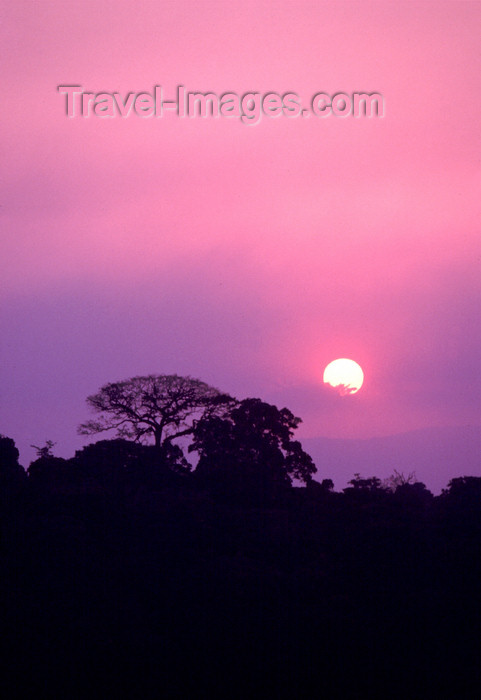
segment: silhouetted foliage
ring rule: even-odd
[[[416,476],[414,470],[406,475],[402,472],[398,472],[397,470],[394,470],[393,474],[389,477],[383,482],[383,487],[393,492],[395,492],[399,487],[416,483]]]
[[[453,501],[455,500],[461,503],[474,503],[479,504],[481,497],[481,477],[468,476],[454,478],[449,481],[447,489],[443,490],[443,496],[447,497]]]
[[[179,447],[169,442],[165,442],[159,448],[122,439],[104,440],[91,444],[76,452],[73,464],[83,479],[87,479],[107,490],[123,488],[136,488],[142,486],[152,489],[164,486],[168,484],[177,483],[178,477],[189,473],[191,468]]]
[[[0,466],[3,472],[11,469],[16,471],[18,466],[19,451],[18,450],[13,439],[0,435]]]
[[[414,505],[417,504],[421,506],[427,505],[432,501],[433,497],[432,493],[427,488],[425,484],[421,482],[416,482],[412,483],[405,483],[398,485],[394,493],[397,500],[406,504]]]
[[[41,458],[48,458],[54,456],[52,450],[56,443],[51,440],[46,440],[45,445],[41,447],[35,445],[31,445],[37,452],[37,456]]]
[[[222,417],[216,416],[205,417],[197,422],[194,429],[192,446],[188,449],[197,451],[200,457],[195,474],[201,479],[223,485],[232,490],[249,493],[262,492],[266,494],[282,486],[290,486],[293,478],[303,482],[310,481],[316,469],[309,455],[303,451],[300,443],[292,439],[295,430],[301,421],[285,408],[281,410],[258,399],[246,399],[231,406],[230,410]]]
[[[334,490],[334,482],[330,479],[323,479],[320,485],[324,490],[329,492]]]
[[[347,498],[360,502],[366,502],[384,500],[389,491],[383,484],[379,478],[374,476],[366,478],[361,477],[359,473],[356,473],[353,479],[348,482],[351,485],[343,489],[343,492]]]
[[[0,435],[0,506],[8,507],[12,498],[20,491],[25,479],[25,472],[18,462],[19,452],[13,439]]]
[[[156,448],[160,450],[162,444],[192,433],[194,420],[204,416],[212,415],[230,401],[229,397],[199,380],[175,375],[151,375],[137,377],[103,386],[98,393],[87,397],[87,403],[101,416],[97,419],[88,421],[79,427],[79,434],[90,435],[115,429],[119,437],[140,441],[153,437]]]
[[[28,473],[30,484],[33,484],[36,488],[53,492],[67,488],[72,483],[72,469],[69,461],[62,458],[51,455],[47,456],[40,456],[29,465],[28,469]]]
[[[349,481],[352,487],[347,487],[344,491],[344,493],[352,491],[374,492],[384,490],[381,480],[377,477],[373,477],[365,478],[361,477],[359,473],[356,473],[353,479]]]
[[[230,697],[235,698],[332,697],[469,698],[480,681],[481,616],[481,477],[453,478],[441,496],[433,497],[423,484],[404,479],[389,489],[376,477],[355,476],[343,493],[334,492],[332,479],[312,480],[313,464],[292,436],[300,421],[291,414],[254,398],[224,405],[224,413],[192,419],[192,448],[199,451],[199,466],[192,472],[171,441],[161,442],[160,449],[128,439],[103,440],[82,448],[68,461],[42,451],[25,474],[18,462],[18,452],[12,439],[0,438],[1,527],[0,532],[0,593],[2,692],[7,698],[43,695],[54,697]],[[15,475],[15,488],[5,488],[4,474]]]

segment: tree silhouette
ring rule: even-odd
[[[141,441],[146,441],[153,436],[155,446],[159,451],[174,439],[192,433],[194,422],[200,418],[213,415],[222,410],[233,399],[200,380],[176,375],[150,375],[134,377],[124,381],[106,384],[95,394],[88,397],[86,402],[101,416],[95,420],[90,420],[80,425],[78,430],[81,435],[90,435],[116,429],[117,437]]]
[[[354,478],[348,482],[352,486],[343,489],[344,493],[351,492],[364,492],[369,493],[387,490],[383,485],[381,480],[377,477],[373,476],[374,477],[364,478],[358,473],[355,473]]]
[[[411,471],[406,476],[404,473],[394,469],[393,474],[383,481],[383,487],[390,491],[394,492],[400,487],[407,485],[412,485],[416,483],[416,476],[415,471]]]
[[[26,475],[23,469],[18,462],[19,452],[13,439],[0,434],[0,505],[2,508],[7,504],[12,493],[18,490],[24,482]]]
[[[48,458],[54,456],[52,451],[56,443],[51,440],[46,440],[46,444],[42,447],[35,445],[30,445],[36,450],[38,458]]]
[[[19,452],[15,444],[14,440],[6,436],[0,435],[0,465],[2,469],[10,469],[17,470],[18,464]]]
[[[464,476],[451,479],[448,484],[447,489],[443,489],[442,493],[445,498],[449,496],[452,500],[456,500],[468,502],[481,502],[481,477],[471,476]]]
[[[199,451],[200,459],[196,471],[201,476],[215,476],[215,478],[239,478],[250,483],[263,482],[291,484],[293,478],[308,484],[316,470],[311,458],[302,448],[300,442],[292,440],[294,431],[301,421],[286,408],[281,409],[257,399],[250,398],[233,405],[224,416],[206,416],[195,425],[193,442],[189,449]]]

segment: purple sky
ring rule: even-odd
[[[5,2],[0,13],[3,76],[2,94],[0,432],[16,439],[24,465],[35,455],[28,445],[57,440],[56,453],[69,456],[86,441],[75,434],[78,423],[90,417],[84,398],[107,382],[150,373],[190,374],[241,398],[253,395],[289,408],[304,420],[299,436],[372,437],[430,426],[479,425],[481,402],[481,248],[480,225],[481,3],[477,2],[311,2]],[[76,83],[93,92],[141,92],[161,83],[172,98],[178,83],[193,91],[296,92],[306,101],[317,92],[377,91],[385,97],[386,113],[383,119],[267,119],[253,126],[236,119],[139,119],[68,119],[56,85]],[[350,357],[362,365],[366,383],[356,396],[335,397],[321,385],[324,366],[337,357]]]

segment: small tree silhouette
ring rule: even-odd
[[[390,491],[394,492],[400,487],[407,485],[411,485],[415,484],[417,480],[415,471],[410,472],[405,476],[403,472],[399,472],[395,469],[391,476],[384,480],[383,487]]]
[[[45,446],[41,447],[34,445],[29,445],[36,450],[38,458],[43,458],[45,459],[54,457],[52,450],[56,443],[51,440],[46,440]]]

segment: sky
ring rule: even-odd
[[[151,373],[191,375],[239,398],[254,396],[290,409],[303,419],[299,437],[374,438],[427,427],[480,425],[481,391],[481,248],[480,225],[481,179],[481,98],[481,2],[166,2],[84,1],[34,3],[18,1],[0,7],[3,78],[0,154],[0,433],[15,438],[25,467],[36,453],[30,446],[56,441],[55,453],[68,457],[89,440],[76,435],[77,425],[91,417],[85,399],[106,383]],[[378,92],[384,97],[383,118],[262,117],[256,125],[228,118],[179,118],[171,112],[160,118],[69,118],[57,86],[75,84],[90,92],[150,92],[156,84],[172,99],[179,84],[192,92],[297,93],[306,105],[315,93]],[[357,394],[341,397],[322,386],[323,368],[336,357],[353,358],[364,369],[365,384]]]

